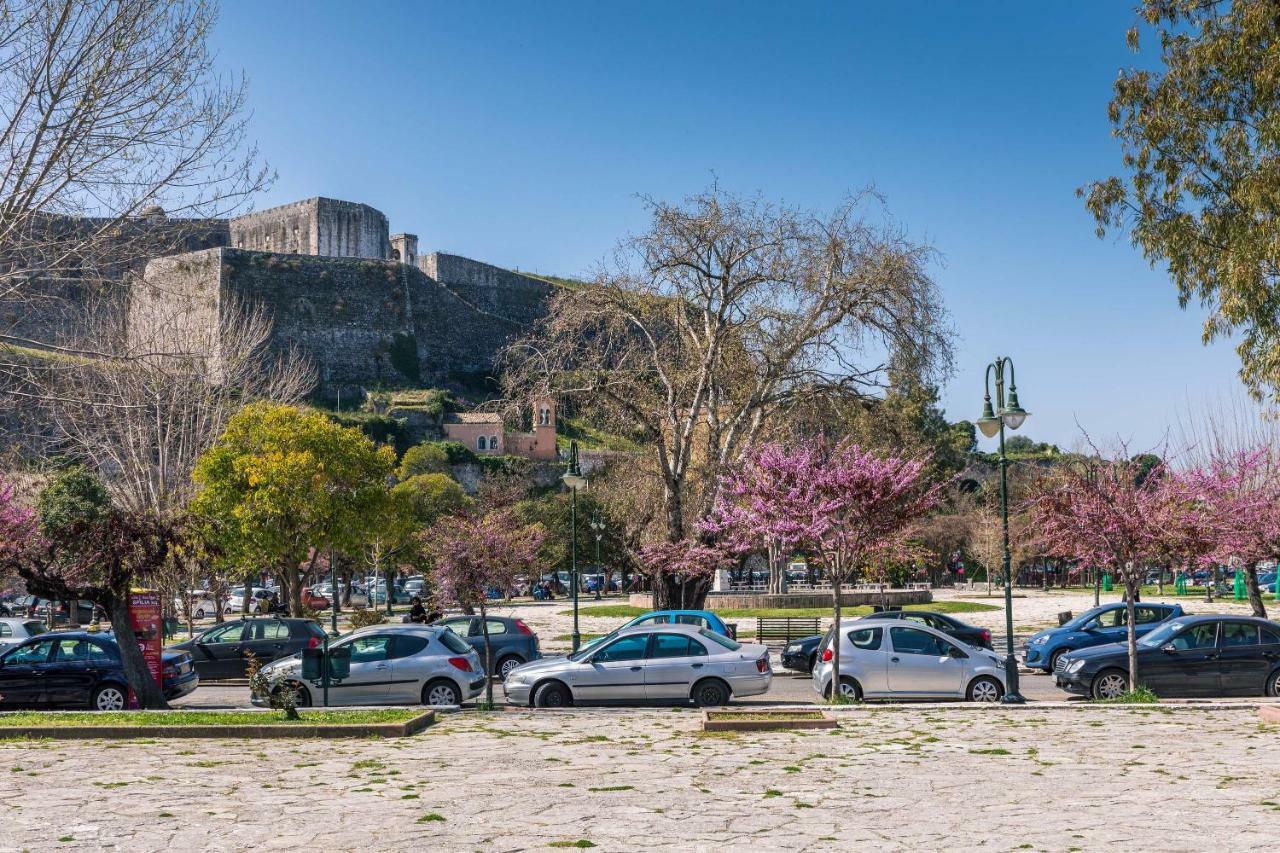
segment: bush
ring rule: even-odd
[[[383,414],[376,414],[361,412],[338,412],[326,411],[325,414],[336,423],[344,427],[357,428],[376,444],[392,444],[398,454],[406,451],[410,445],[408,433],[405,421]]]
[[[453,441],[441,441],[437,442],[425,442],[439,447],[444,451],[450,464],[467,464],[477,462],[477,455],[461,442]]]
[[[532,468],[532,461],[522,457],[506,455],[497,456],[482,456],[476,458],[485,474],[499,474],[521,476],[527,476]]]
[[[1160,701],[1158,695],[1145,686],[1139,685],[1136,689],[1111,699],[1095,700],[1098,704],[1154,704]]]
[[[380,609],[375,607],[354,610],[351,614],[350,619],[351,626],[355,629],[381,624],[385,621],[385,613]]]
[[[436,442],[424,442],[408,449],[404,455],[397,473],[398,479],[402,481],[418,475],[430,473],[449,473],[450,465],[449,454]]]

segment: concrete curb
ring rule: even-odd
[[[263,724],[168,726],[139,725],[135,726],[30,726],[0,727],[0,739],[123,739],[146,738],[235,738],[254,739],[287,738],[315,739],[381,737],[391,738],[411,736],[435,723],[435,710],[428,710],[401,723],[351,724],[325,724],[285,723]]]
[[[797,712],[791,711],[708,710],[702,713],[702,727],[704,731],[712,732],[723,731],[756,731],[834,729],[839,725],[834,717],[819,709],[809,709],[804,712],[807,716],[802,718],[793,715]],[[737,719],[725,718],[737,714],[755,715],[761,719]],[[816,712],[819,716],[815,717],[811,716]]]
[[[1258,708],[1259,716],[1264,723],[1273,723],[1280,724],[1280,705],[1263,705]]]

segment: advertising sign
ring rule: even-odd
[[[130,620],[148,669],[157,685],[162,686],[162,609],[159,591],[134,589],[130,591],[129,604]],[[130,690],[129,707],[134,708],[138,707],[136,698]]]

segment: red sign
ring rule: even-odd
[[[148,669],[157,685],[162,687],[162,609],[159,591],[134,589],[130,591],[129,601],[130,621]],[[137,707],[136,698],[130,690],[129,705],[132,709]]]

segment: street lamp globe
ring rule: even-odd
[[[1011,388],[1009,400],[1008,404],[1001,411],[1001,418],[1009,429],[1016,430],[1024,423],[1029,413],[1022,409],[1019,404],[1016,389]]]
[[[976,424],[985,437],[992,438],[998,433],[1000,425],[1000,419],[995,416],[989,395],[985,400],[981,417],[977,420]]]

